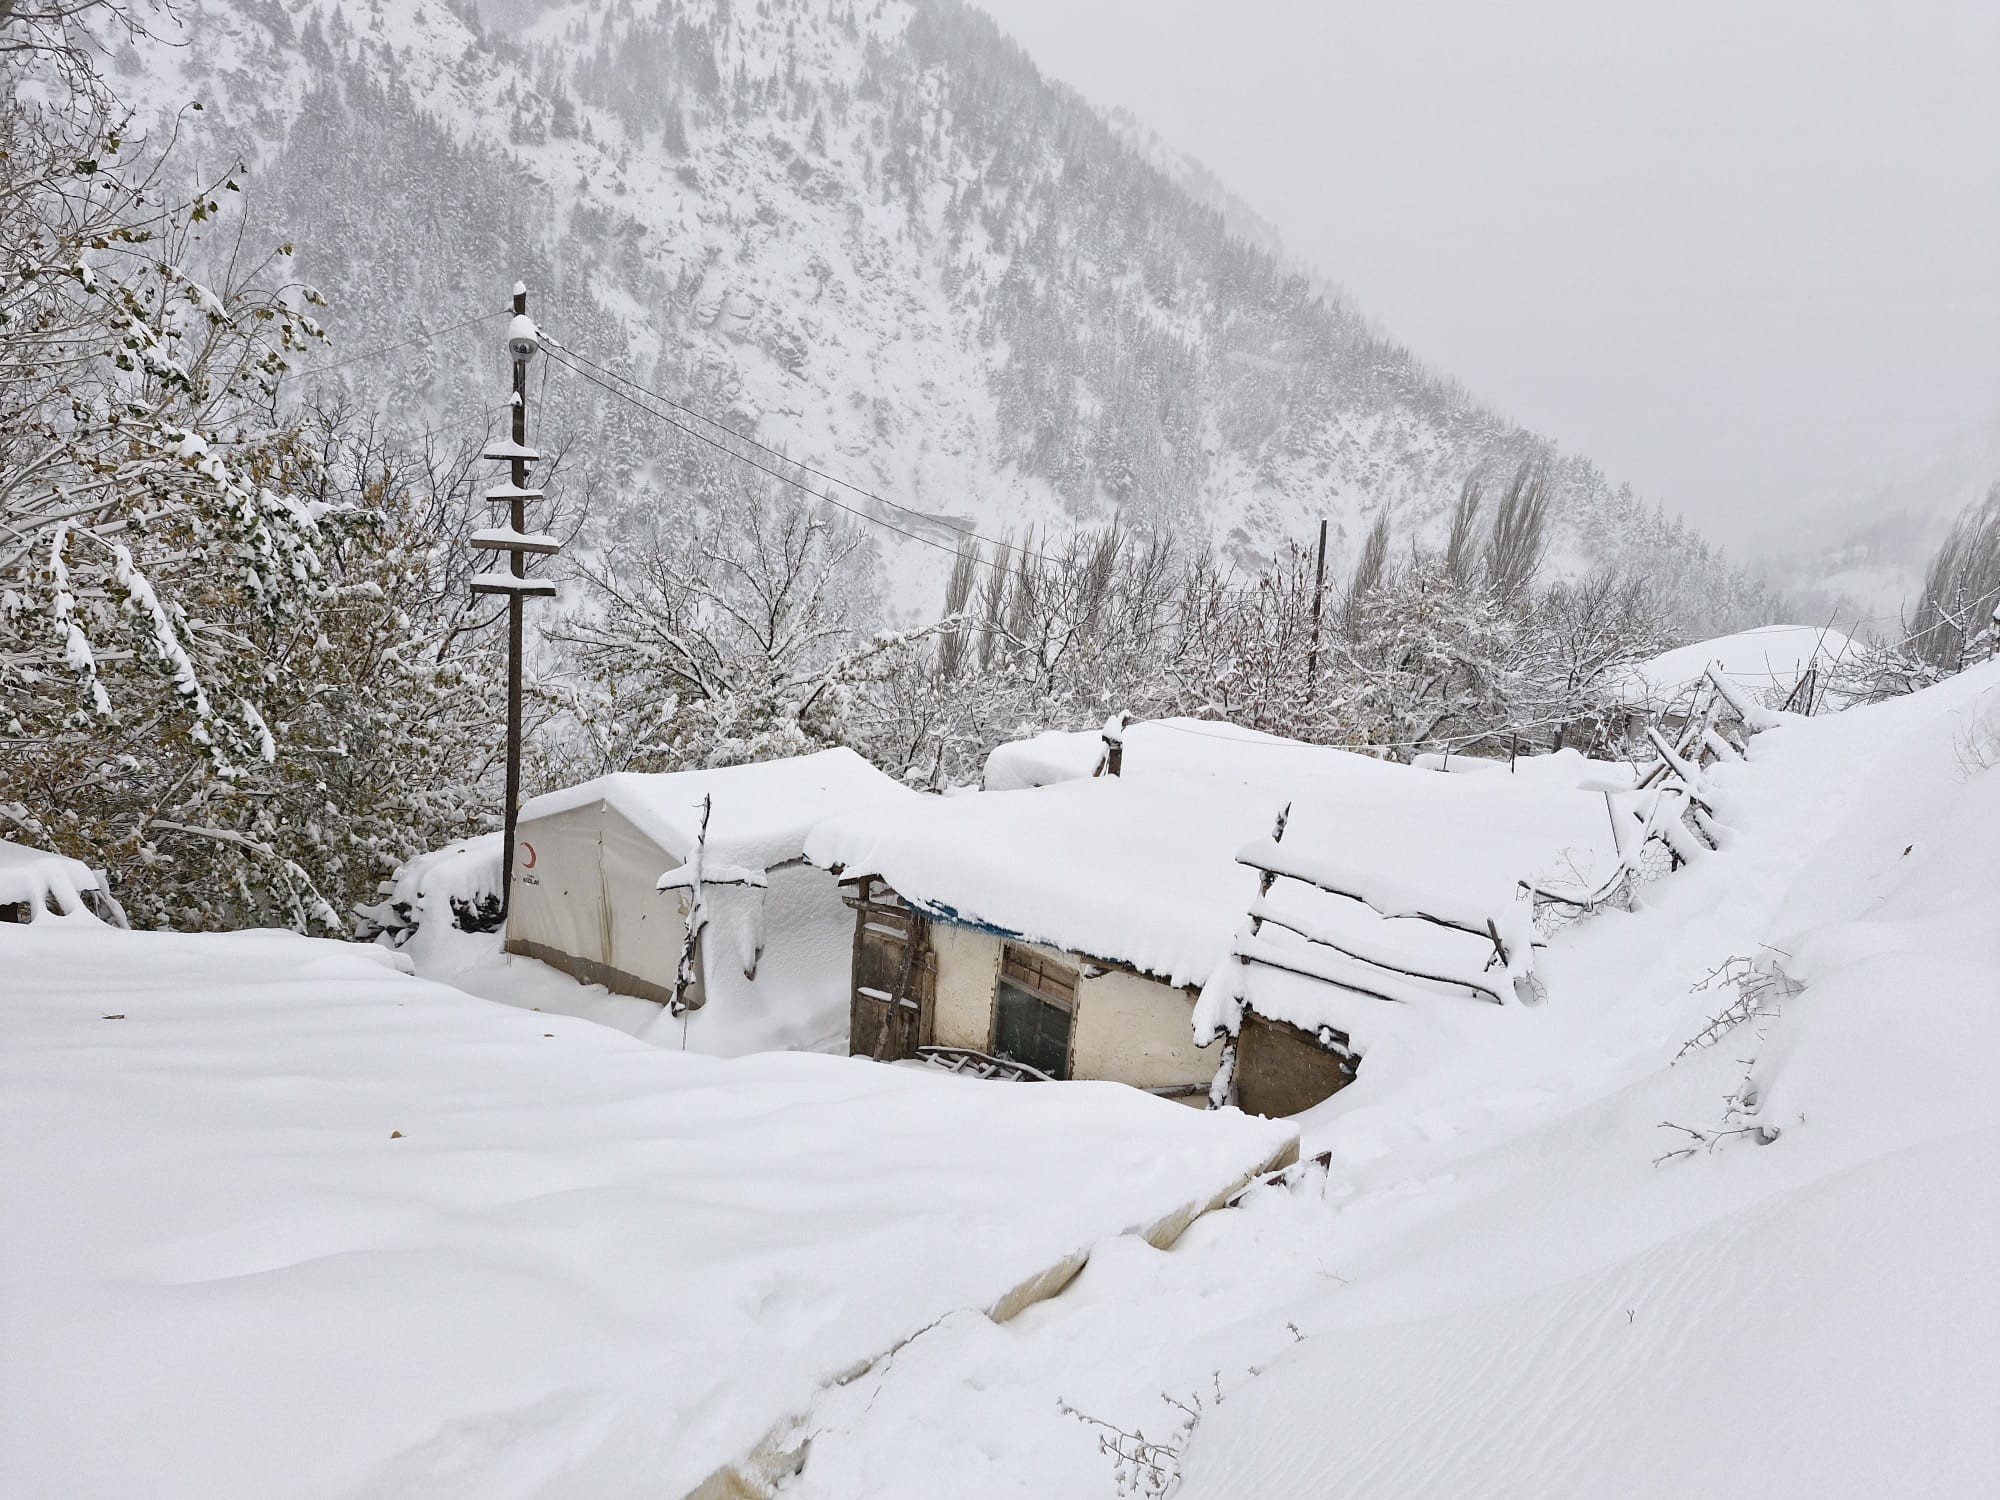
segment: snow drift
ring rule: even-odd
[[[493,1005],[399,973],[400,954],[268,933],[181,936],[67,928],[0,932],[6,1048],[0,1059],[0,1202],[0,1494],[221,1499],[231,1496],[591,1497],[680,1495],[744,1454],[816,1390],[952,1311],[1007,1306],[1025,1284],[1060,1280],[1100,1237],[1183,1219],[1292,1147],[1292,1128],[1237,1115],[1203,1115],[1119,1086],[1001,1087],[843,1058],[783,1054],[732,1063],[644,1046],[603,1027]]]

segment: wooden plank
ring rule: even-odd
[[[1246,933],[1239,936],[1235,952],[1240,960],[1314,979],[1347,990],[1396,1003],[1447,998],[1392,970],[1359,962],[1315,944],[1286,945]],[[1493,1003],[1505,1003],[1487,990],[1484,995]]]
[[[1336,933],[1308,915],[1283,906],[1266,897],[1259,897],[1249,909],[1252,918],[1293,932],[1316,945],[1326,947],[1350,959],[1420,980],[1458,987],[1486,996],[1496,1003],[1505,1003],[1505,996],[1482,973],[1473,975],[1453,971],[1444,965],[1429,965],[1421,957],[1390,947],[1376,948],[1345,933]]]
[[[510,574],[484,573],[474,576],[470,581],[471,591],[475,594],[514,595],[526,597],[555,597],[558,593],[558,586],[550,581],[532,578],[517,578]]]
[[[1344,873],[1329,875],[1324,866],[1317,866],[1309,855],[1274,840],[1265,840],[1245,848],[1238,856],[1238,862],[1259,871],[1266,877],[1295,879],[1326,893],[1354,901],[1386,918],[1419,920],[1485,940],[1489,939],[1486,916],[1462,918],[1419,907],[1395,912],[1383,911],[1357,891],[1343,886]]]
[[[539,555],[552,555],[561,552],[561,544],[554,536],[544,533],[533,534],[518,532],[509,527],[479,529],[471,534],[468,545],[475,550],[505,551]]]
[[[515,461],[532,462],[539,461],[542,456],[538,450],[507,439],[495,439],[487,444],[480,455],[482,459],[501,461]]]

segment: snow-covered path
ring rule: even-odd
[[[788,1054],[729,1062],[650,1047],[598,1025],[492,1004],[397,972],[387,951],[265,933],[199,937],[40,927],[0,929],[0,1329],[0,1495],[28,1497],[589,1497],[679,1495],[745,1453],[817,1388],[955,1309],[981,1309],[1097,1241],[1200,1206],[1290,1147],[1290,1125],[1204,1114],[1111,1085],[1005,1089],[853,1059]]]
[[[1357,1083],[1306,1118],[1305,1149],[1332,1152],[1332,1173],[1204,1220],[1167,1254],[1129,1245],[1099,1258],[1063,1296],[1002,1328],[953,1319],[817,1407],[813,1458],[792,1489],[807,1497],[922,1497],[947,1473],[959,1496],[1112,1495],[1116,1475],[1097,1428],[1062,1408],[1184,1448],[1181,1500],[1450,1497],[1765,1496],[2000,1494],[2000,1282],[1983,1272],[2000,1219],[2000,1095],[1988,1078],[2000,1040],[2000,671],[1987,667],[1911,699],[1766,732],[1748,762],[1717,771],[1726,848],[1645,891],[1639,909],[1573,927],[1548,954],[1551,1003],[1537,1011],[1477,1009],[1408,1018],[1368,1059]],[[1676,1064],[1675,1055],[1736,992],[1704,977],[1733,957],[1776,959],[1804,992]],[[1692,1137],[1661,1122],[1709,1132],[1756,1126],[1776,1135]]]

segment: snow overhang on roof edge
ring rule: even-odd
[[[1007,928],[963,913],[946,903],[914,896],[884,880],[901,900],[931,920],[962,929],[979,932],[1002,940],[1028,943],[1070,956],[1082,963],[1120,971],[1182,991],[1198,991],[1204,981],[1199,979],[1177,984],[1171,977],[1128,960],[1080,950],[1049,938]],[[879,873],[855,871],[836,865],[827,867],[840,884],[855,884],[868,879],[883,880]]]

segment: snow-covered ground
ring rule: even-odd
[[[1896,702],[1778,725],[1712,774],[1723,847],[1550,942],[1545,1005],[1441,1007],[1384,1031],[1353,1085],[1298,1121],[1315,1164],[1199,1220],[1168,1250],[1119,1233],[1200,1200],[1282,1142],[1283,1127],[1189,1111],[1106,1085],[984,1085],[818,1055],[719,1060],[642,1046],[603,1027],[493,1006],[394,972],[394,955],[262,934],[196,940],[59,927],[0,933],[6,1037],[0,1494],[541,1496],[676,1494],[772,1433],[804,1462],[781,1492],[830,1500],[1165,1493],[1193,1500],[1283,1497],[1970,1496],[2000,1492],[2000,1283],[1988,1271],[2000,1210],[2000,730],[2000,665]],[[999,1323],[982,1313],[1038,1268],[1089,1246],[1090,1262],[1062,1294]],[[1748,993],[1761,1007],[1733,1029],[1709,1025]]]
[[[1986,1269],[2000,1221],[2000,1095],[1989,1079],[2000,1021],[2000,669],[1986,668],[1904,701],[1784,725],[1757,738],[1750,761],[1716,771],[1725,848],[1644,892],[1637,912],[1604,914],[1557,937],[1545,961],[1552,999],[1540,1009],[1477,1009],[1478,1026],[1407,1033],[1304,1122],[1305,1150],[1331,1153],[1331,1169],[1202,1221],[1167,1254],[1129,1244],[1098,1258],[1065,1294],[1006,1326],[951,1319],[902,1350],[888,1367],[820,1401],[800,1497],[905,1496],[1017,1496],[1114,1494],[1121,1431],[1183,1450],[1122,1471],[1140,1490],[1179,1471],[1182,1500],[1268,1500],[1289,1496],[1464,1497],[1994,1495],[2000,1483],[2000,1283]],[[1736,994],[1734,957],[1781,969],[1762,1015],[1680,1055]]]
[[[405,974],[388,950],[264,933],[182,936],[44,923],[0,928],[0,1140],[0,1493],[10,1497],[583,1497],[678,1496],[751,1451],[815,1392],[943,1316],[991,1308],[1106,1237],[1177,1222],[1287,1151],[1291,1125],[1204,1114],[1113,1085],[998,1086],[855,1059],[779,1054],[733,1062],[643,1045],[602,1026],[502,1007]]]
[[[1850,637],[1825,625],[1766,625],[1718,638],[1682,645],[1636,665],[1611,685],[1612,697],[1630,706],[1655,713],[1683,712],[1703,677],[1711,668],[1728,680],[1752,703],[1778,707],[1810,672],[1831,673],[1854,655],[1858,647]]]

